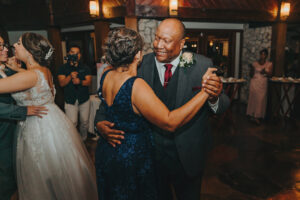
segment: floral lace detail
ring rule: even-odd
[[[133,85],[137,77],[132,77],[126,80],[121,87],[115,97],[112,105],[108,106],[102,94],[102,84],[109,70],[102,75],[99,93],[100,97],[105,108],[105,114],[106,120],[115,123],[114,129],[123,130],[126,134],[124,140],[122,140],[122,144],[114,148],[105,139],[99,139],[95,155],[95,162],[98,186],[99,199],[104,200],[112,199],[117,200],[157,200],[156,180],[153,161],[154,151],[154,145],[152,136],[152,132],[147,121],[142,117],[134,113],[131,102],[132,90]]]
[[[35,86],[31,88],[24,91],[13,93],[12,96],[16,101],[18,105],[23,106],[31,106],[33,105],[38,106],[47,104],[52,103],[54,102],[54,98],[51,92],[51,88],[49,86],[47,81],[44,76],[43,72],[39,70],[33,70],[37,73],[38,77],[38,80]],[[42,135],[40,134],[31,134],[30,132],[24,131],[22,130],[34,130],[35,127],[31,127],[37,125],[33,123],[30,123],[32,119],[32,117],[26,117],[28,118],[24,121],[19,122],[20,132],[21,134],[18,140],[25,140],[30,144],[32,144],[33,154],[34,160],[38,161],[43,153],[39,145],[42,139]],[[41,119],[36,119],[39,120]]]
[[[24,91],[13,93],[12,96],[16,101],[18,105],[23,106],[29,106],[33,105],[38,106],[43,105],[54,102],[54,98],[52,94],[51,89],[48,84],[47,80],[45,79],[44,75],[42,71],[35,69],[37,70],[33,70],[38,74],[38,80],[35,86],[31,88]]]
[[[40,134],[31,134],[23,130],[33,130],[35,129],[31,127],[29,127],[33,125],[27,122],[29,121],[20,121],[19,123],[20,133],[21,133],[19,138],[18,136],[17,147],[18,148],[19,148],[18,144],[20,144],[20,140],[23,140],[32,145],[31,147],[32,151],[32,156],[36,163],[37,162],[38,162],[43,154],[44,154],[43,148],[40,148],[40,146],[42,139],[42,135]]]

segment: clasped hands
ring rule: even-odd
[[[70,73],[72,80],[73,84],[76,85],[80,84],[80,79],[77,77],[78,73],[79,72],[74,71],[72,73],[71,71],[71,75]]]
[[[220,94],[221,94],[223,88],[223,84],[220,78],[214,73],[208,73],[210,74],[205,73],[205,74],[202,78],[202,87],[206,93],[207,92],[209,94],[209,98],[208,99],[210,103],[216,103]],[[213,68],[213,71],[215,71],[218,69]]]

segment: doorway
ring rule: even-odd
[[[239,77],[240,67],[240,46],[241,41],[240,37],[242,30],[224,30],[192,29],[187,29],[186,34],[186,44],[185,46],[186,50],[196,53],[204,55],[212,59],[214,66],[221,68],[224,72],[224,77]]]

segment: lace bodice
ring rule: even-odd
[[[37,70],[33,70],[37,73],[38,77],[38,80],[35,86],[29,89],[20,92],[16,92],[12,94],[13,99],[14,98],[18,105],[23,106],[29,106],[33,105],[38,106],[43,105],[54,102],[54,98],[52,94],[51,89],[49,86],[47,81],[42,71],[35,69]]]

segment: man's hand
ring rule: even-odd
[[[18,72],[21,71],[25,71],[25,69],[22,69],[21,66],[21,62],[15,58],[15,56],[8,58],[7,63],[6,61],[6,66],[13,70]]]
[[[115,124],[108,121],[101,121],[97,123],[96,126],[97,129],[101,134],[107,141],[110,144],[114,147],[116,147],[117,144],[121,144],[121,142],[120,140],[124,139],[124,132],[120,130],[111,129],[113,128]]]
[[[48,109],[43,106],[27,106],[27,116],[37,116],[41,118],[42,118],[42,115],[46,115],[48,110]]]
[[[220,78],[217,75],[213,74],[214,75],[210,75],[204,79],[203,80],[202,85],[205,90],[209,95],[209,96],[208,100],[212,103],[215,103],[217,101],[218,97],[221,93],[223,88],[223,83],[222,83]]]
[[[78,72],[74,71],[72,72],[71,73],[71,77],[72,79],[76,79],[78,74]]]
[[[72,80],[73,84],[76,85],[80,84],[80,79],[79,78],[75,78],[73,79]]]

